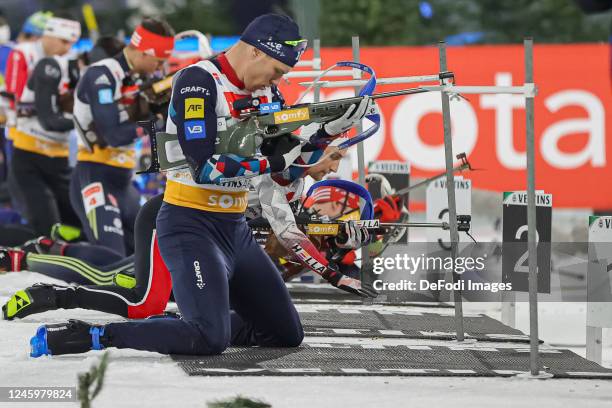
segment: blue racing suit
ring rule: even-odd
[[[175,299],[182,315],[181,319],[169,318],[106,324],[102,345],[123,348],[133,348],[164,353],[206,355],[222,353],[229,345],[291,347],[298,346],[304,337],[301,322],[280,275],[269,258],[255,241],[245,219],[244,212],[247,206],[248,177],[282,171],[291,164],[283,155],[267,157],[243,158],[235,155],[215,153],[216,131],[239,120],[232,104],[234,100],[246,97],[259,97],[262,102],[282,101],[278,90],[269,87],[253,93],[246,91],[224,55],[220,55],[212,60],[200,62],[184,69],[175,76],[166,132],[177,133],[181,148],[190,168],[170,171],[162,206],[157,217],[158,240],[160,252],[171,274]]]

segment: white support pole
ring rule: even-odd
[[[363,143],[358,143],[357,146],[358,174],[358,180],[359,184],[365,187],[366,186],[365,177],[365,157]],[[360,272],[360,278],[362,282],[370,283],[370,273],[369,269],[370,261],[369,254],[366,246],[365,248],[362,248],[362,258]],[[352,42],[353,62],[360,62],[359,41],[359,36],[352,36]],[[353,76],[354,79],[361,79],[361,71],[354,69]],[[359,134],[363,129],[361,122],[356,129]],[[357,95],[361,87],[355,86],[355,95]],[[360,205],[364,204],[360,198]],[[368,301],[364,299],[364,304]]]
[[[296,63],[295,67],[309,67],[313,68],[317,65],[318,65],[322,64],[318,56],[314,55],[312,60],[301,60]],[[317,41],[319,40],[314,40]]]
[[[359,184],[365,187],[366,186],[365,179],[365,160],[363,143],[357,143],[358,163],[358,178]],[[356,62],[360,62],[359,41],[359,36],[353,36],[352,39],[353,61]],[[360,79],[361,75],[361,71],[357,70],[353,70],[353,75],[354,79]],[[357,132],[361,133],[363,129],[362,122],[357,127]],[[355,86],[355,95],[358,95],[360,88],[359,86]],[[362,263],[367,262],[364,257]]]
[[[320,39],[315,39],[313,46],[313,54],[314,56],[313,61],[317,61],[312,67],[319,72],[321,68],[320,47]],[[316,83],[313,88],[314,96],[314,102],[320,102],[320,86]]]
[[[508,94],[521,94],[527,97],[534,97],[536,93],[536,89],[534,84],[530,83],[522,86],[457,86],[453,85],[439,86],[421,86],[420,88],[431,91],[442,91],[451,94],[501,94],[499,93]]]
[[[602,319],[602,315],[609,315],[609,308],[602,308],[602,305],[608,306],[608,303],[598,302],[605,299],[599,299],[598,296],[590,296],[590,294],[596,291],[592,283],[595,282],[600,282],[599,279],[607,275],[607,270],[608,260],[604,258],[595,260],[589,262],[587,273],[590,279],[587,284],[586,325],[586,358],[596,363],[601,365],[602,361],[602,337],[603,327],[608,326]]]
[[[602,364],[602,327],[586,326],[586,359],[594,362],[600,365]]]
[[[291,71],[287,73],[282,77],[286,78],[315,78],[319,76],[323,71],[319,67],[314,70],[299,70]],[[324,77],[353,77],[353,69],[344,69],[342,70],[332,70],[325,73]],[[317,83],[325,83],[330,81],[317,81]],[[313,82],[304,82],[309,85]],[[304,83],[300,83],[301,86]],[[318,39],[314,41],[319,41]],[[353,84],[349,86],[354,86]]]
[[[516,328],[516,296],[515,292],[511,291],[502,291],[501,298],[502,306],[501,315],[501,319],[502,323],[513,328]]]
[[[452,146],[451,121],[449,95],[441,91],[444,136],[446,175],[450,233],[451,255],[453,262],[452,278],[454,283],[458,281],[459,276],[455,272],[454,266],[458,251],[459,236],[458,231],[453,165],[454,158]],[[453,291],[453,297],[455,309],[455,324],[457,339],[460,342],[464,341],[464,333],[462,303],[462,291],[457,289]],[[439,44],[439,58],[440,72],[447,71],[446,45],[442,40]],[[444,85],[445,81],[441,79],[441,84]]]
[[[434,75],[413,76],[401,77],[377,78],[377,85],[404,84],[428,82],[440,81],[440,74]],[[361,86],[365,84],[368,80],[344,80],[340,81],[318,81],[321,87],[328,88],[350,87]],[[342,73],[347,70],[343,70],[341,71],[330,71],[324,76],[347,76],[345,75],[327,75],[336,72]],[[304,86],[309,86],[314,82],[300,82],[299,85]],[[302,72],[300,71],[295,71],[296,75]],[[303,71],[306,72],[316,72],[314,71]],[[286,75],[292,74],[290,73]]]

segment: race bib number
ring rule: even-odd
[[[100,182],[96,182],[88,185],[82,189],[82,194],[85,211],[86,214],[93,210],[101,206],[105,206],[105,197],[102,184]]]

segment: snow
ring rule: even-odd
[[[421,406],[438,403],[451,403],[457,407],[563,407],[570,406],[609,407],[612,401],[612,381],[556,379],[543,381],[514,378],[402,377],[188,377],[170,358],[156,353],[111,349],[111,358],[103,390],[93,404],[94,407],[205,407],[206,402],[240,395],[261,399],[277,407],[376,407]],[[100,353],[94,352],[83,354],[33,359],[29,357],[28,341],[39,325],[74,318],[98,322],[120,321],[119,317],[81,309],[46,312],[13,322],[0,321],[0,386],[75,386],[77,373],[87,371],[92,364],[98,361]],[[572,344],[572,350],[584,356],[585,318],[585,303],[541,303],[539,309],[541,338],[550,344]],[[52,279],[30,272],[0,274],[0,303],[4,303],[15,291],[40,281],[56,282]],[[500,318],[499,304],[474,303],[464,305],[465,313],[486,313],[494,318]],[[526,332],[529,326],[527,304],[517,303],[517,328]],[[604,365],[612,368],[612,330],[604,330]],[[445,344],[434,340],[380,339],[387,344]],[[61,407],[60,403],[22,403],[18,405],[0,402],[0,407],[6,406]],[[335,342],[338,338],[307,338],[306,342]],[[321,306],[299,305],[307,311]],[[439,313],[452,313],[452,309],[438,309]],[[374,341],[367,339],[351,339],[359,343]]]

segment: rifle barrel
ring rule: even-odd
[[[371,99],[376,99],[389,97],[405,95],[412,94],[416,94],[420,93],[429,92],[429,90],[421,88],[411,88],[407,89],[382,93],[371,95]]]

